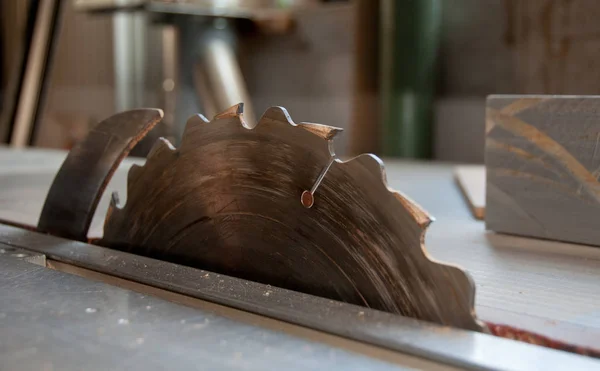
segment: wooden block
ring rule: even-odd
[[[454,168],[454,173],[455,179],[465,198],[468,203],[472,213],[475,218],[481,220],[485,219],[485,193],[486,173],[484,165],[466,165]]]
[[[486,120],[486,167],[487,171],[486,202],[486,228],[499,232],[600,246],[600,147],[600,96],[490,96],[487,101]]]

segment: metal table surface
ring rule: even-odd
[[[226,369],[254,370],[359,369],[384,370],[407,368],[373,357],[369,357],[326,344],[307,340],[281,332],[232,320],[205,310],[177,304],[147,295],[38,266],[0,254],[0,370],[128,370],[201,369],[205,370]]]
[[[420,204],[437,219],[428,230],[425,241],[428,251],[434,258],[465,267],[472,275],[477,286],[476,309],[479,317],[485,320],[516,326],[581,345],[596,346],[600,341],[600,249],[592,247],[487,233],[483,223],[473,219],[452,177],[452,165],[393,161],[385,161],[389,185],[400,190]],[[65,152],[33,150],[21,152],[0,149],[0,218],[18,221],[35,225],[49,185],[64,156]],[[126,171],[133,160],[127,160],[116,174],[108,188],[92,226],[92,233],[98,235],[101,231],[102,216],[105,212],[110,191],[118,190],[124,200]]]
[[[515,341],[482,333],[438,325],[372,309],[232,277],[71,240],[0,224],[0,254],[41,262],[60,271],[163,298],[195,307],[208,308],[220,315],[236,314],[232,318],[246,320],[248,316],[260,319],[260,326],[273,326],[276,330],[294,334],[311,332],[310,341],[325,343],[371,356],[384,356],[402,365],[410,364],[427,369],[447,368],[451,366],[477,370],[527,370],[600,369],[600,360]],[[35,317],[26,322],[28,327],[37,322],[47,323],[48,317]],[[25,291],[22,295],[29,295],[29,288],[16,286],[8,289]],[[13,344],[14,338],[0,338],[0,343]],[[73,304],[86,299],[75,292]],[[24,306],[21,311],[28,313],[36,303],[32,302],[30,306]],[[111,349],[103,346],[96,351],[111,353]],[[243,342],[238,344],[238,351],[246,349]],[[44,254],[36,260],[29,256]],[[21,327],[24,333],[33,333]]]

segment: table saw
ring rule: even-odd
[[[177,368],[230,369],[393,369],[597,369],[600,334],[600,250],[590,247],[485,232],[484,224],[472,218],[452,178],[452,165],[391,160],[382,161],[371,155],[343,161],[335,156],[332,143],[337,129],[320,124],[294,123],[283,108],[270,108],[254,127],[243,121],[243,106],[237,105],[209,120],[198,114],[189,120],[182,143],[176,148],[164,139],[159,141],[146,159],[123,159],[135,143],[162,117],[159,110],[133,110],[108,118],[70,152],[0,149],[0,358],[3,369],[151,369]]]

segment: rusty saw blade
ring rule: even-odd
[[[129,172],[126,204],[121,208],[115,196],[106,219],[101,245],[130,252],[294,290],[460,328],[481,330],[481,325],[474,317],[474,285],[469,275],[459,268],[434,261],[428,257],[423,244],[424,232],[432,219],[419,206],[400,193],[387,187],[383,162],[373,155],[362,155],[345,162],[336,159],[331,140],[340,129],[311,123],[294,124],[283,107],[269,108],[253,129],[243,121],[242,104],[217,115],[210,123],[198,115],[188,121],[180,147],[176,149],[166,140],[160,139],[151,151],[144,166],[133,166]]]

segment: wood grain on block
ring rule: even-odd
[[[463,194],[470,208],[473,215],[476,219],[483,220],[485,217],[485,193],[486,173],[484,165],[466,165],[464,166],[459,166],[454,169],[454,173],[455,179]]]
[[[600,184],[598,180],[600,173],[600,96],[490,96],[487,101],[486,120],[486,166],[487,170],[486,207],[486,227],[492,231],[600,246]]]

